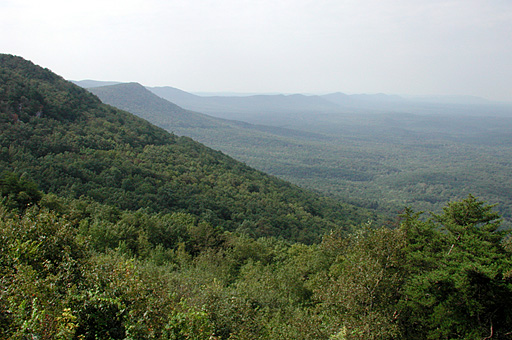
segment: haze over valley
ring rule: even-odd
[[[448,202],[472,193],[499,206],[509,225],[512,205],[512,183],[507,176],[512,156],[512,105],[475,98],[448,98],[412,99],[389,95],[345,95],[341,93],[319,96],[291,95],[217,96],[198,96],[170,87],[146,88],[136,82],[88,88],[105,102],[133,113],[177,134],[189,136],[211,147],[222,151],[254,167],[309,189],[356,204],[395,215],[407,205],[416,209],[437,211]],[[193,111],[203,109],[208,115]]]

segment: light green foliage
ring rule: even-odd
[[[0,248],[1,280],[0,306],[1,313],[0,337],[22,338],[32,336],[48,339],[52,338],[69,339],[74,334],[75,325],[72,316],[65,317],[70,292],[74,290],[82,278],[85,252],[85,245],[76,240],[76,231],[71,228],[68,222],[59,218],[54,213],[33,207],[27,210],[22,217],[7,211],[5,207],[0,206],[0,237],[2,244]]]
[[[2,206],[1,233],[1,308],[0,329],[2,336],[16,339],[31,335],[59,339],[205,339],[212,337],[226,339],[419,339],[441,339],[448,338],[480,339],[491,334],[498,339],[506,339],[512,318],[508,307],[512,290],[510,282],[511,254],[501,242],[507,234],[497,229],[499,220],[490,207],[470,196],[467,200],[450,204],[443,213],[425,221],[418,215],[408,210],[399,229],[365,227],[348,237],[336,232],[327,234],[320,245],[289,244],[275,239],[254,239],[230,233],[221,234],[223,242],[204,243],[198,248],[185,246],[193,237],[184,233],[184,241],[167,248],[161,243],[148,243],[160,229],[144,225],[187,224],[184,229],[201,227],[188,215],[146,215],[140,212],[120,214],[104,226],[112,227],[120,222],[137,235],[138,230],[128,226],[139,225],[146,237],[134,242],[137,250],[143,245],[149,250],[136,254],[122,249],[121,245],[94,250],[91,246],[97,244],[104,235],[79,226],[86,222],[77,222],[76,210],[84,201],[72,203],[60,213],[37,207],[30,208],[20,216]],[[95,213],[112,216],[110,208],[97,206],[81,221],[94,221]],[[155,262],[155,253],[166,251],[165,261]],[[41,199],[61,208],[52,197]]]
[[[183,311],[178,311],[173,314],[169,322],[165,327],[162,335],[162,339],[177,340],[209,340],[214,338],[212,335],[213,328],[211,322],[210,322],[206,313],[202,311],[190,311],[184,303],[181,303],[179,308],[183,308]]]
[[[399,313],[397,303],[400,297],[400,288],[404,279],[404,273],[401,267],[403,263],[403,255],[401,251],[404,244],[404,238],[401,232],[384,228],[376,229],[365,228],[346,239],[340,240],[335,233],[324,238],[323,246],[335,255],[335,259],[315,290],[315,298],[320,301],[319,308],[332,315],[342,329],[336,331],[337,337],[342,336],[346,339],[393,339],[399,337],[400,331],[396,321]]]

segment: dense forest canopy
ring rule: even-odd
[[[106,203],[122,210],[136,210],[142,208],[152,213],[186,212],[225,230],[242,230],[256,236],[279,236],[308,243],[318,241],[322,234],[338,225],[346,228],[378,217],[367,210],[320,197],[251,168],[217,151],[212,150],[186,137],[177,137],[132,115],[101,103],[95,96],[55,75],[22,59],[3,55],[2,59],[0,103],[2,107],[0,142],[0,170],[22,174],[37,183],[42,191],[73,198],[88,197],[100,203]]]
[[[319,197],[243,165],[188,138],[177,137],[127,113],[101,104],[96,97],[19,57],[0,55],[0,121],[1,127],[0,184],[0,339],[247,339],[509,339],[512,334],[512,249],[510,232],[501,228],[502,219],[493,207],[471,195],[446,205],[438,214],[424,215],[407,208],[393,227],[384,224],[367,211]]]
[[[311,97],[278,96],[224,97],[202,97],[166,88],[148,88],[163,96],[176,99],[186,105],[221,105],[236,118],[245,122],[230,121],[185,110],[150,94],[148,90],[137,84],[119,84],[89,89],[105,102],[133,113],[169,131],[191,137],[213,148],[218,149],[256,168],[322,194],[387,213],[396,214],[406,205],[421,210],[439,211],[449,201],[463,199],[469,192],[498,205],[506,226],[512,226],[512,184],[509,172],[512,156],[512,106],[489,103],[460,104],[448,103],[422,103],[384,95],[364,96],[350,96],[339,94],[321,96],[345,105],[325,112],[322,106],[314,106],[318,98],[304,106],[297,105]],[[265,112],[272,103],[276,104],[273,111]],[[257,111],[258,105],[264,106],[266,110]]]

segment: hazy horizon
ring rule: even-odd
[[[148,86],[136,81],[125,81],[127,82],[105,80],[83,79],[79,80],[73,79],[69,80],[87,88],[115,85],[120,84],[137,83],[149,89],[156,88],[173,88],[184,92],[203,97],[240,97],[266,95],[281,95],[288,96],[293,95],[316,96],[321,96],[339,93],[350,96],[378,96],[383,95],[392,97],[397,96],[405,100],[423,101],[427,102],[467,104],[483,104],[487,103],[492,104],[512,105],[512,100],[506,101],[488,99],[480,96],[468,95],[437,95],[421,94],[415,95],[391,93],[351,93],[339,91],[335,92],[301,93],[269,92],[228,92],[218,91],[204,92],[186,91],[172,85],[152,86]],[[98,82],[93,86],[87,82]]]
[[[55,0],[43,2],[31,0],[0,2],[0,42],[4,53],[18,55],[50,69],[68,79],[112,79],[122,82],[136,81],[147,86],[171,86],[193,93],[328,93],[341,92],[350,94],[367,93],[437,96],[475,96],[497,101],[511,101],[512,92],[512,1],[436,0],[428,2],[399,0],[381,1],[372,0],[322,1],[297,0],[267,1],[246,1],[224,0],[217,1],[111,0],[92,0],[86,3]]]

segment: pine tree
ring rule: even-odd
[[[503,241],[508,233],[499,229],[501,221],[500,216],[488,205],[471,195],[463,201],[449,203],[439,215],[433,214],[429,220],[421,221],[418,215],[408,214],[402,226],[407,235],[406,260],[405,265],[408,271],[408,278],[404,287],[402,328],[407,339],[480,339],[484,338],[505,339],[512,335],[512,312],[509,307],[512,303],[512,283],[508,274],[512,266],[511,255],[503,248]]]

